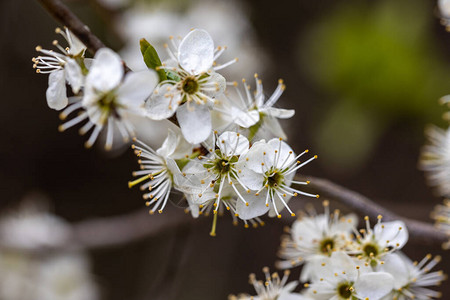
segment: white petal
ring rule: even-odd
[[[290,118],[295,115],[295,110],[281,109],[272,107],[268,107],[260,110],[267,115],[272,117],[284,119]]]
[[[274,203],[272,201],[269,201],[270,204],[269,217],[276,217],[280,212],[285,209],[285,205],[284,204],[280,199],[281,198],[277,196],[279,195],[274,194],[274,201],[275,199]],[[288,195],[285,197],[281,196],[285,203],[288,204],[289,200],[293,197],[289,195]],[[276,208],[276,210],[275,211],[274,204],[275,202]]]
[[[169,128],[167,137],[164,141],[161,147],[156,151],[161,157],[166,158],[170,156],[174,151],[177,145],[178,139],[177,135],[171,130]]]
[[[179,46],[178,53],[178,60],[181,67],[192,74],[199,74],[208,71],[212,67],[214,54],[214,44],[212,39],[210,35],[204,30],[195,29],[188,34],[182,41]]]
[[[135,72],[131,72],[127,74],[123,83],[120,87],[117,92],[117,97],[119,102],[124,105],[129,109],[135,109],[143,107],[146,99],[150,96],[158,82],[158,76],[155,71],[151,70],[144,70],[146,71]]]
[[[207,139],[211,132],[211,117],[209,108],[204,105],[192,103],[186,103],[177,110],[176,114],[183,135],[188,142],[195,144],[202,142]]]
[[[356,228],[358,224],[358,216],[354,214],[348,214],[343,217],[338,223],[330,228],[332,232],[334,232],[337,234],[346,233],[350,233],[352,232],[352,228]]]
[[[321,266],[318,264],[320,263],[322,258],[319,256],[313,256],[312,258],[308,259],[308,260],[303,266],[301,271],[300,280],[303,282],[317,280],[320,278],[316,271],[319,270]],[[292,267],[292,265],[289,266]]]
[[[439,0],[438,2],[438,6],[441,13],[444,17],[450,17],[450,1],[448,0]]]
[[[251,190],[256,191],[260,190],[263,186],[264,181],[264,177],[263,174],[255,172],[249,168],[245,166],[245,164],[241,162],[236,163],[236,167],[240,172],[238,175],[240,180],[245,186],[245,188],[247,188]]]
[[[238,199],[236,205],[236,211],[241,219],[246,220],[261,216],[265,214],[270,209],[265,204],[265,200],[266,194],[262,192],[259,196],[255,196],[253,192],[249,194],[244,191],[242,195],[249,205],[247,206],[242,200]]]
[[[294,281],[287,283],[282,289],[282,293],[284,292],[289,293],[293,291],[297,286],[298,285],[298,281]]]
[[[86,46],[70,31],[67,28],[66,30],[66,34],[68,38],[69,46],[69,53],[72,55],[80,55],[78,54],[84,55],[85,49],[86,51]]]
[[[177,174],[181,174],[181,171],[180,171],[178,166],[175,161],[175,160],[168,158],[166,159],[166,163],[168,170],[173,174],[171,175]]]
[[[68,100],[66,92],[65,75],[63,70],[53,71],[55,72],[50,73],[48,81],[49,86],[46,91],[47,104],[51,108],[56,110],[60,110],[66,107],[68,103]]]
[[[272,148],[267,154],[274,163],[276,163],[275,167],[280,168],[285,168],[291,164],[294,160],[296,156],[291,147],[286,143],[278,138],[274,138],[267,142],[267,144],[271,146]],[[277,151],[277,153],[274,152]]]
[[[244,155],[240,156],[239,161],[245,164],[244,168],[248,168],[253,171],[257,173],[264,173],[262,166],[262,162],[270,166],[272,161],[267,162],[267,153],[272,150],[272,147],[267,144],[263,139],[253,144],[249,150]]]
[[[279,122],[276,118],[266,115],[263,119],[263,127],[259,130],[265,130],[269,131],[272,135],[276,137],[280,137],[284,139],[287,139],[287,137]]]
[[[199,206],[196,204],[192,202],[191,195],[186,195],[186,198],[189,205],[189,209],[193,218],[198,218],[199,216]]]
[[[277,300],[308,300],[303,295],[296,293],[281,293]]]
[[[364,299],[367,298],[371,300],[378,300],[390,292],[393,288],[393,283],[395,280],[393,276],[387,273],[383,272],[375,272],[361,275],[354,285],[355,290],[360,299]]]
[[[73,59],[68,58],[68,59],[64,67],[65,69],[66,74],[68,83],[70,84],[74,93],[77,94],[84,83],[84,76],[83,76],[81,68],[75,60]]]
[[[155,89],[153,93],[150,97],[145,104],[146,115],[150,118],[154,120],[159,120],[166,119],[172,116],[178,108],[181,97],[180,93],[176,92],[174,86],[169,84],[163,84]]]
[[[86,79],[86,85],[90,85],[94,87],[97,91],[103,92],[107,92],[117,87],[122,79],[124,72],[124,68],[120,56],[110,49],[106,48],[102,48],[95,54],[93,62]]]
[[[400,221],[394,221],[388,222],[379,223],[374,226],[374,233],[377,240],[381,246],[386,247],[390,246],[395,248],[400,249],[405,245],[408,240],[409,234],[408,236],[408,231],[404,222]]]
[[[200,90],[206,95],[213,98],[220,96],[225,90],[226,86],[226,82],[225,78],[221,75],[217,73],[212,73],[208,79],[207,83],[206,84],[208,85],[208,89],[205,89],[203,84],[201,85]],[[211,88],[211,84],[214,88],[212,91]]]
[[[260,119],[260,115],[258,111],[257,110],[243,111],[235,107],[232,107],[231,111],[232,115],[234,118],[234,122],[238,125],[244,128],[248,128],[257,123]]]
[[[186,155],[188,155],[192,154],[194,146],[188,142],[186,140],[183,136],[179,127],[176,127],[177,131],[175,131],[176,134],[178,138],[177,142],[177,146],[171,156],[174,159],[180,159],[185,158]]]
[[[241,134],[235,132],[227,131],[218,136],[217,145],[221,151],[223,153],[227,156],[236,155],[238,156],[246,152],[249,148],[249,142],[247,138]]]
[[[384,264],[380,266],[380,271],[386,272],[390,274],[395,278],[394,287],[396,289],[402,288],[409,283],[409,278],[410,274],[407,265],[400,255],[396,253],[392,253],[387,255],[383,258]]]

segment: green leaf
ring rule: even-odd
[[[154,70],[158,73],[160,81],[163,81],[167,79],[167,77],[165,71],[158,68],[162,65],[159,57],[155,49],[148,41],[143,38],[143,39],[140,40],[140,46],[141,52],[143,56],[144,62],[146,63],[147,67]]]

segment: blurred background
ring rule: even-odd
[[[338,0],[307,1],[277,0],[208,1],[116,0],[71,0],[65,2],[108,46],[121,53],[132,69],[143,68],[139,52],[139,39],[145,37],[165,56],[161,46],[171,34],[184,36],[193,26],[207,29],[218,44],[229,46],[224,58],[239,58],[239,63],[227,69],[229,79],[239,81],[242,77],[251,78],[257,71],[269,96],[275,88],[279,77],[284,79],[287,89],[278,103],[279,107],[296,109],[296,115],[284,124],[291,146],[298,152],[308,148],[321,158],[301,170],[306,174],[326,178],[362,194],[403,216],[431,222],[430,211],[442,201],[426,184],[424,174],[416,168],[424,140],[423,130],[427,124],[447,126],[441,117],[446,110],[437,103],[439,98],[450,93],[450,34],[440,25],[435,1],[409,0]],[[0,214],[7,218],[27,199],[27,203],[44,197],[50,212],[69,222],[76,222],[95,217],[115,216],[143,208],[144,202],[138,189],[128,190],[127,183],[138,164],[132,151],[126,149],[114,156],[107,155],[99,149],[84,150],[84,137],[80,137],[75,129],[61,134],[56,130],[60,122],[57,112],[48,109],[45,98],[47,76],[37,75],[32,67],[35,45],[51,48],[51,42],[58,37],[54,32],[55,22],[35,0],[1,0],[0,5],[0,86],[3,102],[0,112],[0,127],[6,133],[0,146]],[[217,238],[209,237],[211,218],[202,218],[129,245],[88,252],[92,266],[86,268],[103,299],[225,299],[229,293],[253,292],[248,280],[248,273],[260,273],[262,266],[273,267],[283,224],[277,220],[265,219],[267,226],[257,229],[231,226],[231,219],[226,216],[219,223]],[[441,254],[445,258],[440,266],[446,273],[450,271],[447,254],[438,247],[432,248],[410,242],[404,250],[412,260],[420,260],[426,253]],[[149,138],[157,145],[165,135],[164,124],[148,124]],[[450,298],[450,287],[446,284],[439,288]],[[313,199],[295,204],[300,208]],[[4,295],[5,300],[20,299]],[[290,279],[297,279],[297,269]]]

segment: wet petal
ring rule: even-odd
[[[182,41],[179,46],[178,56],[178,60],[181,67],[187,71],[193,74],[199,74],[208,71],[212,67],[214,54],[214,44],[212,39],[210,35],[205,30],[195,29],[188,34]]]
[[[374,233],[377,240],[381,246],[386,247],[391,246],[400,249],[405,245],[408,240],[409,235],[405,223],[401,221],[393,221],[391,222],[387,222],[379,223],[374,226]]]
[[[248,207],[242,200],[238,199],[236,205],[236,210],[239,215],[240,219],[246,220],[261,216],[265,214],[269,209],[265,204],[265,197],[266,197],[265,193],[262,193],[258,196],[256,196],[252,193],[248,194],[244,191],[243,197],[248,202]]]
[[[222,153],[223,153],[227,156],[236,155],[238,156],[246,152],[249,148],[249,143],[248,139],[244,136],[236,132],[226,131],[219,136],[217,141],[217,145],[220,149]]]
[[[378,300],[389,293],[393,288],[393,284],[395,280],[393,276],[387,273],[383,272],[378,272],[374,273],[370,273],[361,275],[354,285],[355,290],[360,299]]]
[[[265,168],[263,168],[262,164],[271,165],[272,161],[268,161],[267,153],[273,149],[263,140],[257,142],[252,145],[248,152],[239,157],[239,161],[244,164],[242,168],[248,168],[253,171],[261,174],[265,172]]]
[[[164,84],[161,86],[156,88],[151,96],[145,104],[146,115],[150,118],[154,120],[159,120],[166,119],[172,116],[178,108],[181,96],[180,94],[176,92],[174,86],[169,84]]]
[[[164,141],[162,145],[156,152],[162,157],[166,158],[170,156],[173,152],[175,149],[177,145],[178,138],[175,133],[171,130],[169,128],[167,137]]]
[[[206,88],[202,86],[201,88],[201,92],[210,97],[214,98],[219,96],[225,91],[226,87],[226,82],[225,78],[221,75],[217,73],[214,73],[209,76],[207,83],[206,82],[207,86]]]
[[[190,103],[186,103],[177,110],[176,114],[183,135],[187,141],[193,144],[200,143],[207,139],[211,132],[211,117],[209,108],[204,105],[200,104]]]
[[[83,76],[81,68],[75,60],[69,58],[66,63],[65,66],[65,70],[67,78],[68,83],[71,85],[73,93],[77,94],[84,83],[84,76]]]
[[[235,107],[232,107],[232,114],[234,117],[234,123],[244,128],[248,128],[257,123],[260,119],[260,115],[258,111],[257,110],[243,111]]]
[[[145,101],[150,95],[154,89],[158,82],[158,76],[155,71],[151,70],[144,70],[146,71],[135,72],[131,72],[127,74],[123,83],[120,87],[117,92],[117,97],[119,102],[129,108],[143,108]]]
[[[56,110],[60,110],[66,107],[68,103],[68,97],[67,99],[65,80],[65,75],[63,70],[61,70],[52,72],[49,76],[48,83],[49,85],[46,92],[47,103],[49,107]]]
[[[285,168],[291,164],[294,160],[296,156],[294,152],[290,146],[286,143],[278,138],[270,139],[267,144],[272,148],[267,154],[270,158],[270,160],[274,162],[274,166],[281,169]]]
[[[94,87],[97,91],[106,92],[110,91],[118,86],[124,74],[124,68],[120,56],[110,49],[108,48],[102,48],[95,54],[93,62],[88,75],[86,79],[86,84]]]
[[[290,118],[295,115],[295,110],[282,109],[278,108],[270,107],[268,107],[260,110],[267,115],[272,117],[284,119]]]

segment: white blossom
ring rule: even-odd
[[[441,259],[438,255],[434,258],[429,254],[423,258],[420,262],[413,262],[401,252],[397,252],[389,255],[385,259],[384,264],[380,266],[379,270],[389,273],[395,278],[393,289],[390,294],[383,298],[383,300],[391,300],[389,299],[404,300],[412,299],[421,300],[425,300],[441,298],[442,294],[429,288],[431,286],[439,286],[446,277],[441,271],[430,272]]]
[[[283,278],[279,277],[278,273],[273,273],[272,276],[269,272],[269,268],[265,267],[264,266],[263,271],[265,275],[265,281],[260,281],[256,280],[255,274],[249,274],[250,282],[253,286],[257,294],[256,296],[252,296],[243,294],[237,296],[231,295],[229,296],[229,300],[305,300],[310,299],[300,294],[293,292],[299,283],[296,281],[294,281],[287,283],[290,272],[285,270]]]
[[[142,197],[147,200],[146,206],[152,207],[149,212],[152,214],[156,211],[162,213],[169,199],[170,193],[175,184],[176,179],[180,171],[174,158],[178,158],[180,149],[185,150],[182,136],[176,134],[170,129],[168,135],[162,146],[155,151],[144,143],[135,139],[135,144],[131,145],[139,159],[139,163],[142,170],[133,172],[133,176],[139,176],[141,177],[128,183],[129,187],[145,182],[140,187],[141,190],[147,192]]]
[[[42,208],[42,203],[36,203],[36,198],[31,198],[16,211],[12,211],[0,218],[0,299],[17,300],[29,299],[42,300],[99,300],[99,293],[91,275],[89,261],[83,252],[60,251],[60,249],[70,243],[72,236],[70,225],[60,218],[51,214]]]
[[[182,132],[187,141],[194,144],[202,142],[209,136],[212,128],[210,111],[214,103],[214,98],[224,92],[226,84],[225,78],[214,72],[229,65],[234,61],[221,65],[215,65],[215,61],[223,51],[219,48],[215,49],[212,37],[204,30],[196,29],[191,31],[178,45],[175,40],[171,39],[173,50],[166,46],[171,59],[165,62],[161,68],[166,71],[168,79],[161,82],[155,90],[146,104],[147,116],[155,120],[159,120],[168,118],[175,114],[179,123]]]
[[[34,250],[44,248],[52,248],[60,246],[69,241],[71,237],[71,229],[65,221],[58,217],[33,206],[25,206],[19,210],[11,212],[0,219],[0,245],[11,249]]]
[[[277,119],[285,119],[290,118],[295,114],[295,110],[290,110],[273,107],[280,97],[285,89],[285,86],[282,79],[280,79],[277,87],[273,94],[266,101],[262,83],[262,82],[255,73],[256,89],[253,94],[250,90],[250,85],[247,84],[246,80],[243,80],[244,90],[244,94],[236,87],[237,97],[239,99],[230,101],[231,107],[220,111],[227,115],[233,122],[243,128],[249,128],[251,138],[258,133],[259,136],[274,136],[286,139],[287,137]]]
[[[37,272],[37,281],[36,288],[33,294],[33,299],[44,300],[95,300],[100,298],[97,287],[93,281],[92,277],[89,273],[90,266],[89,262],[85,256],[81,254],[62,254],[45,260],[39,264]]]
[[[251,190],[256,190],[255,197],[247,199],[249,204],[247,208],[241,207],[240,217],[244,219],[256,217],[255,212],[259,215],[269,212],[270,217],[281,217],[280,211],[285,207],[293,217],[295,215],[287,204],[291,197],[301,195],[318,198],[318,195],[307,193],[291,187],[292,184],[303,185],[309,184],[306,182],[295,181],[294,177],[297,170],[318,157],[314,156],[304,162],[300,162],[298,159],[309,151],[307,150],[296,156],[290,146],[281,139],[273,139],[267,142],[262,140],[253,144],[249,151],[239,157],[238,167],[241,172],[240,177],[241,181]],[[238,201],[238,210],[241,204]]]
[[[450,1],[448,0],[438,0],[438,6],[441,18],[441,24],[447,27],[450,25]]]
[[[313,261],[330,256],[333,252],[340,251],[344,251],[352,240],[352,230],[357,224],[356,216],[352,214],[341,217],[339,210],[335,210],[333,214],[330,214],[328,201],[323,201],[325,213],[317,215],[313,210],[310,215],[300,216],[292,225],[289,236],[286,236],[282,239],[281,248],[279,252],[279,257],[285,260],[277,262],[277,267],[284,269],[305,264],[302,269],[301,280],[306,281],[311,279],[311,273],[314,273],[314,265]]]
[[[443,203],[439,205],[435,206],[435,207],[431,215],[431,216],[436,222],[435,221],[435,226],[441,231],[445,233],[449,239],[446,243],[442,244],[444,249],[449,249],[450,247],[450,201],[449,199],[445,199]]]
[[[318,264],[315,270],[318,279],[307,285],[308,289],[305,294],[314,299],[321,300],[361,299],[379,300],[390,292],[393,287],[394,277],[390,274],[386,272],[373,272],[369,266],[364,265],[359,265],[349,256],[342,252],[335,252],[329,257],[323,258],[320,264]]]
[[[101,48],[95,55],[92,65],[86,78],[86,82],[82,101],[75,102],[65,109],[61,114],[61,118],[64,119],[71,113],[80,108],[85,109],[80,114],[64,124],[60,125],[59,130],[63,131],[87,119],[86,123],[80,130],[80,134],[84,134],[93,128],[92,132],[85,146],[90,147],[94,144],[100,132],[106,127],[106,136],[105,149],[109,151],[112,147],[114,130],[119,130],[124,142],[128,141],[130,136],[134,136],[134,129],[129,120],[134,115],[142,115],[145,113],[143,108],[145,100],[152,92],[158,81],[156,73],[152,70],[125,73],[124,67],[121,59],[116,53],[107,48]]]
[[[177,3],[168,1],[160,2],[145,2],[141,1],[128,9],[123,13],[119,15],[120,20],[116,23],[117,30],[126,44],[120,53],[129,66],[134,70],[141,70],[147,68],[143,61],[136,41],[144,37],[154,46],[158,53],[163,53],[163,46],[170,35],[177,37],[184,36],[187,28],[206,28],[214,39],[217,45],[222,45],[221,48],[230,52],[234,58],[238,53],[240,62],[231,68],[224,69],[221,74],[226,77],[235,78],[250,77],[255,71],[262,72],[268,65],[269,61],[264,56],[264,49],[259,46],[253,29],[248,18],[245,5],[240,1],[229,0],[225,2],[214,0],[198,0],[191,2],[181,11]]]
[[[240,180],[240,171],[237,167],[239,157],[248,151],[249,145],[248,139],[244,136],[236,132],[226,131],[219,136],[215,133],[212,140],[212,144],[207,150],[210,152],[205,156],[201,155],[196,159],[187,164],[183,169],[184,181],[181,185],[184,192],[192,195],[191,201],[199,205],[203,204],[207,201],[211,200],[210,195],[215,198],[214,213],[217,213],[221,200],[223,199],[222,194],[224,187],[229,186],[236,196],[239,204],[240,201],[246,207],[248,202],[249,197],[254,197],[250,192],[249,188]],[[240,215],[240,206],[236,203],[236,214]]]
[[[438,194],[445,197],[450,197],[450,129],[444,130],[435,126],[430,126],[424,131],[429,143],[423,147],[419,163],[419,167],[426,172],[426,176],[429,184],[437,189]]]
[[[355,228],[354,232],[356,236],[356,242],[349,245],[348,253],[356,255],[358,259],[364,261],[374,267],[383,262],[382,260],[386,255],[402,248],[408,240],[409,236],[405,223],[402,221],[381,222],[382,217],[378,215],[378,221],[374,228],[371,228],[369,219],[366,215],[365,219],[366,225],[366,229],[362,229],[358,232]]]
[[[66,49],[62,47],[57,40],[53,41],[53,45],[56,46],[62,53],[44,49],[40,46],[36,46],[36,51],[41,52],[44,56],[38,56],[32,59],[34,63],[33,67],[36,68],[36,73],[49,74],[48,82],[49,86],[46,92],[47,102],[49,107],[56,110],[60,110],[64,108],[68,105],[68,99],[66,91],[66,82],[71,85],[73,93],[77,94],[83,85],[87,71],[84,58],[84,54],[86,49],[85,45],[66,28],[64,32],[58,27],[56,33],[61,34],[66,40],[69,45]]]

